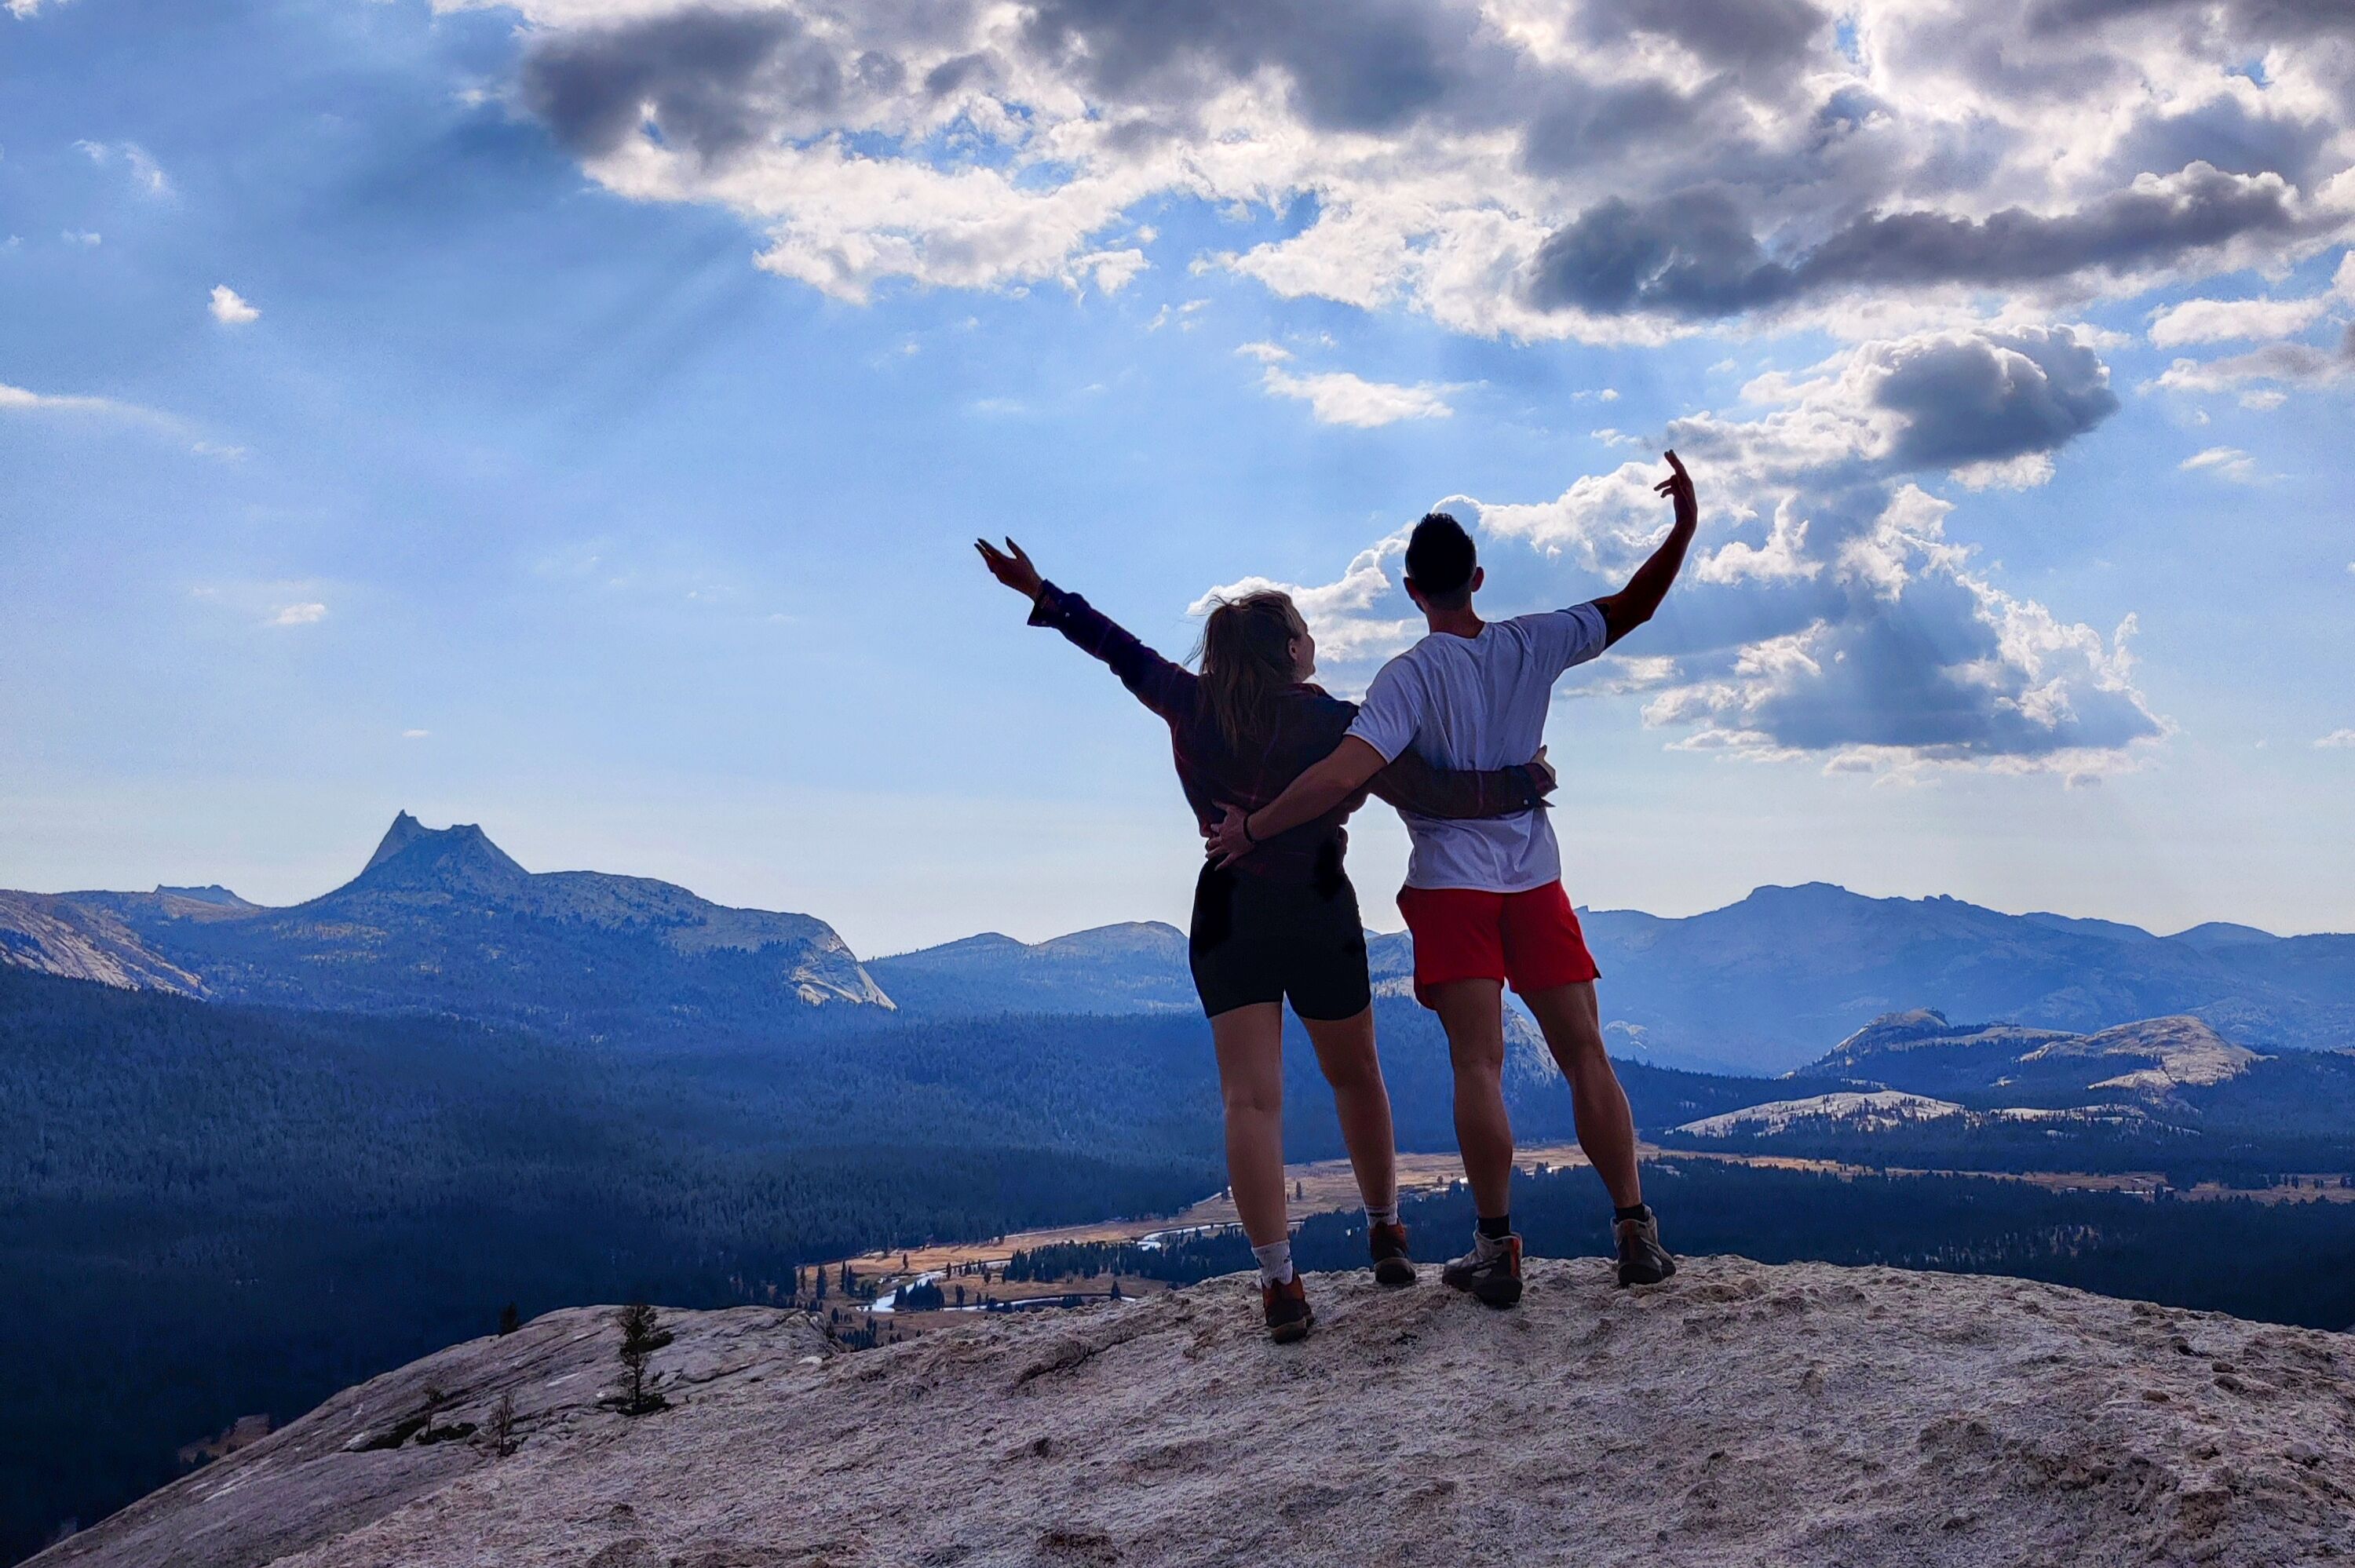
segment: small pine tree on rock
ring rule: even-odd
[[[671,1333],[661,1328],[655,1309],[645,1302],[636,1302],[624,1307],[615,1316],[623,1338],[619,1352],[628,1380],[622,1407],[625,1414],[639,1414],[663,1408],[667,1402],[648,1385],[648,1373],[652,1354],[672,1342]]]
[[[486,1436],[494,1457],[498,1459],[509,1457],[516,1451],[519,1444],[515,1433],[517,1414],[515,1400],[512,1390],[503,1392],[489,1419]]]

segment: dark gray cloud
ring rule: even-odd
[[[1414,121],[1475,72],[1476,16],[1465,7],[1386,0],[1336,5],[1325,0],[1045,0],[1032,10],[1024,27],[1028,45],[1068,66],[1101,94],[1132,101],[1192,102],[1209,95],[1228,81],[1273,68],[1290,79],[1302,116],[1319,128],[1360,131],[1391,130]]]
[[[1670,37],[1711,65],[1725,69],[1788,68],[1798,64],[1830,30],[1831,16],[1807,0],[1625,0],[1623,5],[1598,11],[1597,16],[1619,18],[1637,29]]]
[[[2242,37],[2301,39],[2330,35],[2355,37],[2355,6],[2343,0],[2230,0],[2219,6],[2211,0],[2032,0],[2025,17],[2032,34],[2073,33],[2124,18],[2182,17],[2205,23],[2211,16],[2220,20],[2225,32]]]
[[[1791,269],[1766,258],[1743,213],[1723,194],[1699,190],[1678,198],[1640,207],[1615,196],[1595,206],[1543,241],[1535,260],[1530,302],[1540,309],[1578,308],[1598,315],[1655,309],[1695,318],[1726,316],[1786,297],[1793,291]]]
[[[1873,387],[1874,402],[1905,419],[1890,461],[1902,469],[1947,468],[2053,451],[2115,414],[2121,405],[2094,351],[2066,332],[2040,329],[2021,333],[1915,341],[1895,345]]]
[[[1535,173],[1549,175],[1573,173],[1605,158],[1619,164],[1627,154],[1668,138],[1675,146],[1692,141],[1718,101],[1703,89],[1692,91],[1659,79],[1641,79],[1595,88],[1567,79],[1541,96],[1522,133],[1522,163]],[[1708,135],[1732,156],[1754,154],[1755,146],[1743,146],[1740,132],[1710,124]]]
[[[649,107],[664,138],[711,161],[741,150],[773,132],[781,107],[822,115],[840,103],[845,74],[832,48],[809,37],[802,23],[788,13],[697,7],[618,26],[542,37],[527,54],[520,77],[524,102],[568,148],[586,157],[609,153],[637,132]],[[857,62],[861,78],[892,80],[895,62],[870,54]]]
[[[971,52],[944,60],[927,72],[922,82],[927,96],[936,99],[948,96],[971,84],[989,81],[995,74],[995,62],[987,53]]]
[[[2295,238],[2307,228],[2286,183],[2276,178],[2242,179],[2197,163],[2162,186],[2117,190],[2077,211],[2052,217],[2010,207],[1981,218],[1920,211],[1861,217],[1788,260],[1769,256],[1732,201],[1706,189],[1639,207],[1617,197],[1599,204],[1544,240],[1536,258],[1528,297],[1541,310],[1574,307],[1602,315],[1647,310],[1689,318],[1713,318],[1859,287],[1960,286],[1990,288],[2052,281],[2091,270],[2122,273],[2156,267],[2243,237]]]
[[[2295,185],[2307,185],[2321,170],[2321,154],[2338,133],[2338,127],[2326,118],[2255,112],[2240,98],[2227,96],[2175,113],[2155,113],[2138,121],[2122,140],[2108,164],[2123,183],[2140,174],[2172,172],[2201,160],[2230,175],[2278,174]]]

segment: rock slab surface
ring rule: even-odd
[[[871,1353],[831,1355],[805,1319],[764,1309],[666,1316],[678,1340],[655,1358],[670,1408],[632,1418],[603,1409],[618,1337],[606,1310],[552,1313],[508,1337],[461,1345],[359,1388],[34,1560],[43,1568],[897,1568],[900,1565],[1625,1563],[1630,1564],[2303,1564],[2355,1560],[2355,1338],[2124,1302],[2011,1279],[1705,1258],[1652,1291],[1615,1291],[1601,1260],[1536,1261],[1521,1308],[1492,1313],[1435,1284],[1387,1293],[1363,1277],[1311,1276],[1317,1329],[1302,1346],[1269,1345],[1243,1278],[1071,1314],[983,1321]],[[517,1400],[519,1447],[500,1458],[476,1438],[380,1446],[432,1385],[453,1395],[442,1420],[482,1424],[504,1390]]]

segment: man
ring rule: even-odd
[[[1559,849],[1546,811],[1481,821],[1443,821],[1403,812],[1413,847],[1399,906],[1413,937],[1416,998],[1439,1014],[1451,1046],[1457,1136],[1478,1219],[1473,1251],[1444,1268],[1443,1281],[1494,1307],[1510,1307],[1521,1297],[1520,1243],[1508,1215],[1514,1141],[1503,1097],[1503,986],[1509,982],[1529,1008],[1572,1089],[1578,1140],[1612,1194],[1621,1286],[1657,1284],[1676,1271],[1641,1192],[1631,1110],[1604,1049],[1593,982],[1599,976],[1561,882]],[[1413,530],[1406,553],[1406,592],[1425,616],[1430,634],[1380,670],[1344,740],[1267,805],[1247,815],[1231,807],[1212,842],[1220,863],[1333,808],[1411,746],[1429,763],[1450,768],[1497,768],[1538,750],[1555,682],[1567,668],[1593,658],[1653,616],[1678,572],[1698,524],[1694,486],[1675,452],[1666,453],[1672,474],[1655,488],[1675,504],[1669,535],[1620,592],[1567,609],[1485,623],[1471,606],[1485,578],[1470,535],[1447,514],[1427,514]]]

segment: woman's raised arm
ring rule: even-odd
[[[1056,629],[1071,643],[1108,665],[1133,694],[1162,718],[1175,724],[1193,716],[1198,677],[1146,646],[1088,604],[1079,594],[1063,591],[1041,577],[1025,552],[1008,537],[1004,552],[977,538],[975,546],[990,573],[1004,585],[1031,600],[1033,607],[1028,624]]]

